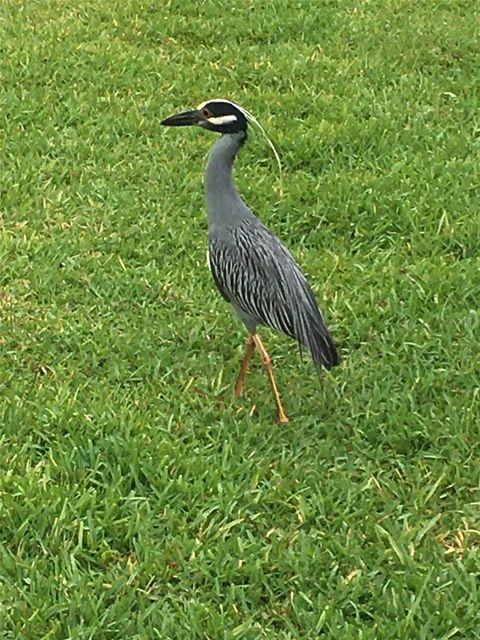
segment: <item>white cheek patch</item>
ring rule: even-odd
[[[233,115],[234,114],[231,114],[222,116],[214,117],[210,117],[208,118],[208,122],[209,122],[216,125],[220,125],[229,124],[237,121],[237,116]]]

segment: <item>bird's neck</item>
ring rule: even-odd
[[[205,192],[207,204],[209,226],[234,223],[239,217],[238,213],[245,206],[238,193],[233,180],[232,174],[234,161],[247,136],[245,132],[222,135],[212,148],[208,160],[205,179]]]

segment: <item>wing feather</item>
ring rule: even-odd
[[[220,234],[210,233],[209,244],[210,266],[215,283],[223,297],[242,312],[253,318],[256,323],[266,325],[296,339],[310,349],[317,370],[324,366],[328,368],[339,363],[340,359],[317,304],[314,294],[301,270],[288,250],[273,233],[256,219],[248,219]]]

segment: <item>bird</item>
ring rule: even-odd
[[[215,283],[221,295],[230,304],[248,331],[245,353],[235,385],[235,396],[241,397],[245,376],[255,349],[259,352],[267,373],[276,407],[279,423],[288,423],[288,418],[283,407],[275,379],[271,359],[257,331],[258,326],[265,325],[294,339],[309,350],[317,372],[339,365],[341,358],[328,329],[313,292],[305,276],[290,252],[280,239],[264,225],[243,200],[233,181],[233,165],[238,154],[247,139],[249,124],[256,124],[267,134],[256,118],[248,111],[233,101],[221,98],[204,101],[195,109],[175,114],[161,121],[162,126],[197,126],[221,135],[212,148],[207,162],[204,184],[208,224],[208,243],[207,260]]]

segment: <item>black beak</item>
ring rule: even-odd
[[[205,119],[201,111],[197,110],[192,110],[194,111],[189,111],[180,113],[169,117],[160,122],[161,124],[167,126],[189,126],[197,124]]]

